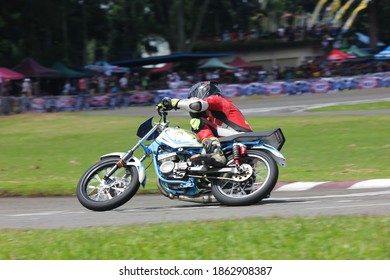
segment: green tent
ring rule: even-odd
[[[56,62],[51,68],[56,70],[60,73],[54,77],[59,78],[66,78],[70,79],[75,78],[80,78],[85,76],[85,73],[80,72],[73,70],[69,68],[63,64],[59,62]]]
[[[217,58],[212,58],[207,61],[207,62],[197,68],[200,69],[225,69],[234,70],[238,68],[234,67],[228,65],[224,63],[220,60]]]
[[[347,52],[354,55],[358,57],[372,57],[372,54],[369,53],[364,50],[361,49],[355,45],[354,45],[352,46],[351,46]]]

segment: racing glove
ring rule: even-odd
[[[179,109],[178,106],[178,102],[179,104],[180,99],[174,98],[172,99],[168,97],[164,97],[161,101],[156,107],[157,111],[160,108],[167,111],[174,109],[176,110]]]

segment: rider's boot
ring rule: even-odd
[[[226,159],[221,148],[220,142],[219,142],[218,138],[207,138],[203,140],[203,145],[205,149],[206,153],[207,154],[198,154],[191,157],[191,161],[196,164],[202,164],[203,161],[207,166],[221,167],[225,166],[227,160]]]

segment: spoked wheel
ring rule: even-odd
[[[122,205],[131,199],[138,190],[140,183],[139,184],[137,169],[133,166],[120,168],[110,177],[111,181],[107,183],[104,179],[104,176],[108,173],[117,162],[119,158],[109,158],[100,161],[89,168],[81,178],[77,187],[77,195],[78,199],[83,206],[91,210],[98,211],[105,211],[114,209]]]
[[[212,192],[216,199],[223,204],[231,206],[241,206],[254,204],[267,197],[274,187],[278,178],[278,168],[274,160],[265,152],[254,150],[250,150],[247,157],[241,159],[242,174],[238,175],[234,175],[227,173],[224,177],[228,179],[219,179],[212,181]],[[234,165],[233,158],[231,155],[228,159],[227,165]],[[230,180],[229,179],[236,179],[236,181]]]

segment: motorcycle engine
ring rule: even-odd
[[[159,154],[158,157],[158,161],[160,170],[163,175],[169,178],[178,179],[180,179],[184,177],[189,166],[187,162],[184,158],[180,160],[180,156],[177,153],[173,152],[171,153],[167,153]]]

